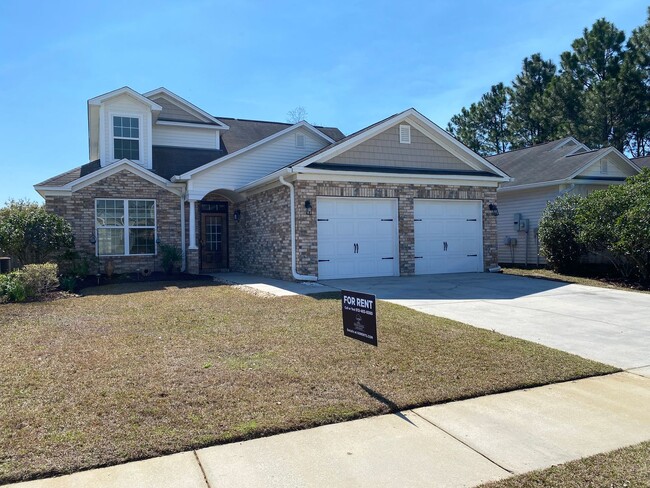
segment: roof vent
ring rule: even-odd
[[[295,143],[297,148],[304,148],[305,146],[305,135],[303,134],[296,134]]]
[[[411,143],[411,134],[410,129],[412,128],[408,125],[400,125],[399,128],[399,135],[400,143],[409,144]]]
[[[604,159],[600,161],[600,173],[603,174],[608,174],[608,161]]]

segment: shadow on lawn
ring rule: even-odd
[[[413,422],[406,417],[400,410],[399,406],[389,399],[367,386],[359,382],[359,385],[368,395],[382,403],[390,408],[391,412],[403,420],[414,426],[416,426]]]
[[[119,295],[150,291],[158,291],[167,289],[170,287],[181,289],[211,286],[224,286],[223,283],[214,282],[212,279],[176,280],[172,277],[167,280],[124,282],[109,283],[83,288],[79,293],[84,296],[115,295]]]

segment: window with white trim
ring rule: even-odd
[[[134,161],[140,160],[139,139],[139,120],[137,117],[113,116],[113,141],[114,159],[120,160],[125,158]]]
[[[155,200],[100,199],[96,199],[96,210],[97,256],[126,255],[154,255],[156,251],[155,237],[156,233],[156,209]]]
[[[411,143],[411,130],[410,132],[411,127],[408,125],[400,125],[399,128],[399,137],[400,143],[409,144]]]

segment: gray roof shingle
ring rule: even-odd
[[[285,123],[249,120],[219,117],[218,119],[230,127],[230,130],[221,132],[221,149],[201,149],[163,146],[152,146],[152,172],[168,180],[173,176],[182,174],[255,143],[289,127],[294,124]],[[99,160],[95,160],[46,180],[35,186],[61,187],[101,168]],[[316,126],[317,129],[335,141],[345,138],[344,134],[337,128]]]
[[[646,157],[634,158],[631,160],[638,166],[642,168],[650,168],[650,156],[644,156]]]
[[[561,180],[568,178],[594,158],[609,148],[604,148],[596,150],[579,152],[572,155],[567,154],[576,149],[574,145],[563,145],[569,138],[564,138],[554,141],[487,157],[487,160],[514,178],[514,181],[503,183],[502,187],[510,187]]]

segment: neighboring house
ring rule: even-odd
[[[649,168],[650,170],[650,156],[644,156],[646,157],[634,158],[631,159],[635,164],[641,168]]]
[[[640,170],[637,165],[613,147],[591,150],[571,136],[562,139],[489,157],[488,161],[512,177],[512,181],[503,183],[498,190],[498,259],[500,264],[542,264],[546,262],[539,254],[537,232],[541,215],[547,203],[566,193],[585,195],[596,189],[623,182],[627,177],[637,174]]]
[[[345,138],[339,129],[313,126],[305,122],[287,124],[214,117],[164,88],[141,94],[127,87],[88,100],[90,162],[34,186],[45,199],[47,208],[66,218],[73,226],[77,248],[97,256],[101,271],[109,259],[117,272],[161,270],[159,244],[169,244],[183,249],[183,269],[193,274],[230,270],[298,280],[483,271],[497,261],[496,218],[492,210],[498,184],[510,180],[506,174],[453,138],[414,109],[398,113]]]

